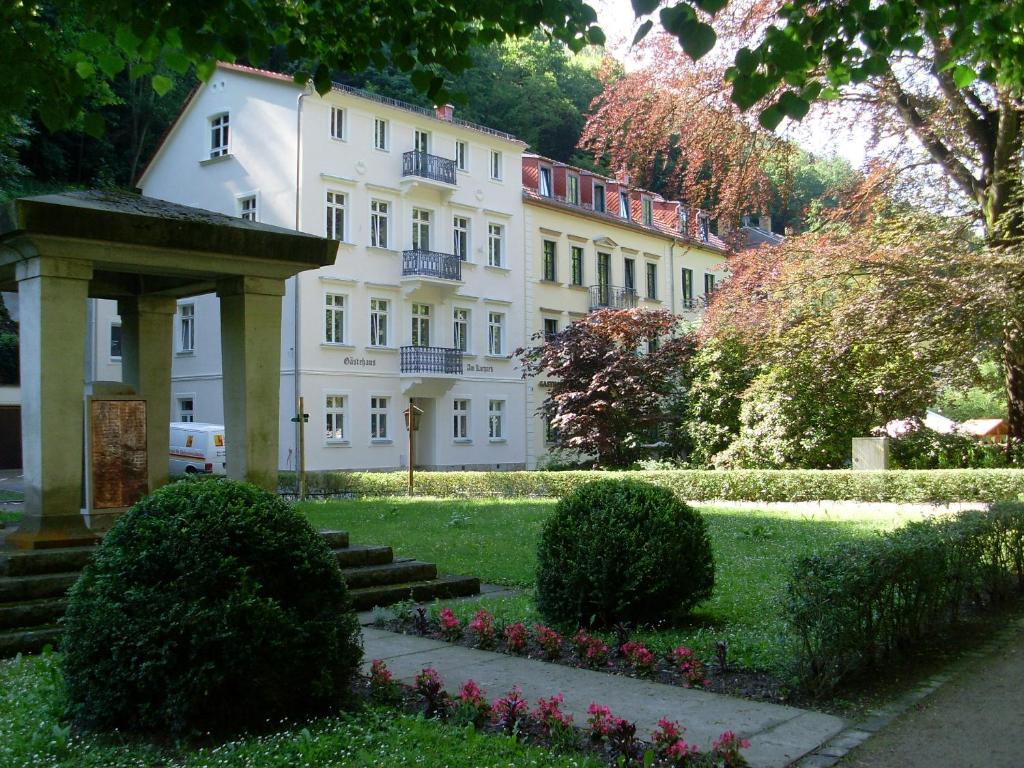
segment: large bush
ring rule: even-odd
[[[985,608],[1008,597],[1012,590],[1024,587],[1024,504],[1011,502],[993,505],[991,510],[964,512],[956,516],[913,523],[892,532],[852,544],[845,543],[795,562],[788,585],[787,618],[800,642],[801,678],[813,693],[828,693],[847,677],[864,672],[886,658],[909,651],[923,639],[956,620],[963,607]]]
[[[71,709],[78,722],[90,728],[182,732],[226,729],[327,708],[340,702],[361,659],[358,624],[336,561],[326,543],[302,516],[277,497],[250,485],[208,480],[170,484],[141,501],[117,521],[70,593],[63,646],[64,670]]]
[[[703,517],[666,489],[635,481],[610,479],[588,483],[561,499],[544,526],[538,548],[537,599],[539,610],[552,621],[566,624],[608,626],[619,622],[652,623],[682,615],[711,595],[714,583],[714,561]]]
[[[943,469],[1004,468],[1010,465],[1005,446],[983,442],[975,436],[957,433],[941,434],[923,426],[919,427],[890,440],[890,458],[895,469]]]

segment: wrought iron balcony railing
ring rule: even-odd
[[[456,255],[424,250],[405,250],[403,254],[402,277],[416,276],[437,278],[455,281],[461,281],[461,268],[462,260]]]
[[[456,167],[455,160],[429,154],[416,150],[403,153],[403,176],[415,176],[454,185],[456,184]]]
[[[590,295],[590,310],[603,308],[622,309],[636,308],[638,301],[638,295],[635,289],[608,285],[595,285],[589,287]]]
[[[454,348],[421,346],[403,346],[400,350],[400,369],[402,374],[463,374],[463,351]]]

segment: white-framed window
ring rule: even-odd
[[[453,253],[463,261],[468,260],[470,252],[470,221],[468,217],[456,215],[453,218]]]
[[[566,192],[567,202],[577,205],[580,203],[580,182],[578,174],[567,174],[567,190]]]
[[[557,245],[555,241],[547,240],[543,240],[543,260],[542,279],[546,281],[556,281],[557,277]]]
[[[539,194],[546,197],[551,197],[553,193],[552,175],[552,171],[550,167],[541,166],[539,169]]]
[[[453,309],[453,348],[463,352],[468,352],[470,347],[470,310],[462,307],[457,307]]]
[[[604,185],[595,183],[593,187],[593,207],[596,212],[606,212],[606,193]]]
[[[642,197],[641,201],[642,203],[642,223],[648,226],[653,226],[653,202],[651,198],[647,197]]]
[[[461,171],[468,171],[469,155],[469,148],[467,142],[457,140],[455,143],[455,159],[457,169]]]
[[[326,194],[326,225],[325,232],[327,238],[344,241],[346,233],[346,193],[330,190]]]
[[[631,215],[627,191],[619,189],[619,211],[620,217],[628,220],[631,219]]]
[[[343,395],[332,394],[325,396],[325,438],[328,443],[347,442],[347,396]]]
[[[488,265],[495,267],[502,267],[504,254],[504,226],[496,223],[488,223]]]
[[[346,343],[346,311],[347,297],[341,294],[325,293],[325,334],[324,339],[325,343],[342,344]]]
[[[370,346],[386,347],[389,342],[390,300],[381,298],[370,298],[369,341]]]
[[[418,152],[425,154],[429,153],[430,143],[430,132],[419,129],[414,129],[414,149]]]
[[[500,440],[504,439],[504,426],[503,421],[505,405],[505,400],[490,399],[488,407],[488,426],[489,438],[492,440]]]
[[[681,233],[685,236],[689,236],[689,224],[690,220],[689,211],[684,208],[680,208],[679,213],[679,228]]]
[[[468,441],[470,438],[469,424],[470,416],[470,400],[458,398],[453,400],[453,439]]]
[[[370,230],[370,244],[373,247],[384,248],[389,248],[390,210],[390,202],[373,199],[371,203]]]
[[[490,177],[494,180],[501,180],[503,177],[503,163],[502,152],[495,150],[491,150],[490,155]]]
[[[427,304],[413,303],[411,306],[411,346],[425,347],[430,345],[431,306]]]
[[[176,400],[178,416],[178,421],[182,422],[193,423],[195,420],[195,398],[191,395],[185,396],[178,396]]]
[[[374,148],[383,151],[388,151],[389,147],[389,121],[382,118],[375,118],[374,125]]]
[[[430,250],[431,211],[424,209],[412,208],[412,249],[426,251]]]
[[[330,135],[332,139],[343,140],[346,138],[345,133],[345,111],[343,108],[332,106],[330,116]]]
[[[499,356],[504,354],[504,348],[505,314],[498,312],[488,312],[488,353],[491,355]]]
[[[371,440],[388,440],[390,436],[389,433],[388,412],[389,398],[384,396],[370,396],[370,434]]]
[[[122,356],[122,328],[120,322],[116,321],[110,323],[109,344],[109,356],[111,361],[120,361]]]
[[[651,299],[657,299],[657,265],[649,261],[646,265],[646,279],[647,297]]]
[[[635,291],[636,287],[635,260],[631,258],[624,258],[624,288],[629,291]]]
[[[184,353],[192,353],[195,349],[195,303],[184,303],[179,305],[179,329],[178,338],[179,342],[178,351]]]
[[[240,197],[238,200],[240,218],[247,221],[256,222],[259,220],[258,213],[257,195],[253,194]]]
[[[572,284],[578,286],[582,286],[584,282],[584,249],[580,246],[573,245],[571,249]]]
[[[230,128],[230,118],[229,113],[225,112],[214,116],[209,119],[210,135],[210,140],[209,157],[214,158],[223,156],[229,154],[230,148],[230,138],[229,134]]]

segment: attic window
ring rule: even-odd
[[[630,210],[627,192],[624,190],[619,190],[619,212],[621,217],[628,220],[631,219],[631,215]]]
[[[224,156],[229,153],[229,113],[222,113],[210,118],[210,148],[209,157],[214,158]]]
[[[642,197],[642,223],[648,226],[653,226],[653,203],[650,197]]]
[[[552,172],[550,168],[544,167],[540,167],[539,184],[539,194],[546,197],[552,197]]]

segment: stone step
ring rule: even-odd
[[[400,560],[382,565],[371,565],[342,569],[342,574],[351,590],[377,586],[382,586],[432,580],[437,577],[437,569],[435,564],[412,560]]]
[[[95,546],[7,552],[0,554],[0,576],[20,576],[75,572],[82,570],[96,550]]]
[[[20,653],[39,653],[47,644],[56,648],[60,640],[62,629],[54,624],[30,629],[0,630],[0,658],[12,657]]]
[[[392,547],[387,546],[350,545],[350,547],[333,550],[340,568],[349,568],[370,565],[382,565],[390,563],[394,560]]]
[[[477,577],[444,576],[428,581],[354,589],[350,593],[355,609],[361,611],[390,605],[410,599],[419,602],[428,602],[433,600],[469,596],[479,594],[480,582]]]
[[[349,546],[349,535],[347,531],[331,530],[322,530],[318,532],[326,541],[329,546],[333,549],[345,548]]]
[[[35,628],[39,626],[54,624],[63,616],[67,606],[67,600],[54,598],[38,599],[4,604],[0,604],[0,630]]]
[[[79,572],[5,577],[0,579],[0,604],[11,603],[47,598],[62,598],[79,577]]]

